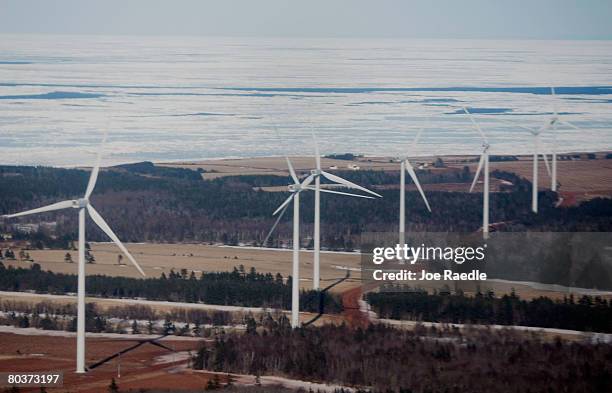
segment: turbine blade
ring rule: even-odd
[[[316,168],[316,169],[321,170],[321,159],[320,152],[318,147],[318,143],[314,131],[311,130],[314,147],[315,152]]]
[[[289,206],[289,204],[286,204],[283,208],[281,212],[278,216],[275,222],[267,235],[264,240],[262,244],[262,247],[266,245],[269,239],[276,228]]]
[[[551,122],[549,121],[547,121],[546,124],[545,124],[538,129],[536,130],[534,135],[538,135],[541,134],[551,128]]]
[[[337,191],[326,189],[320,189],[321,193],[322,192],[337,194],[355,197],[357,197],[369,199],[375,199],[374,197],[356,194],[349,193]],[[303,188],[311,190],[317,190],[313,187],[308,186]]]
[[[408,160],[405,160],[406,166],[406,170],[409,174],[417,188],[422,197],[429,212],[431,212],[431,209],[427,199],[422,188],[414,170],[411,164]]]
[[[274,212],[273,215],[275,215],[281,210],[289,204],[292,200],[295,194],[292,193]]]
[[[92,193],[95,187],[98,177],[101,160],[103,153],[107,137],[107,132],[105,132],[101,145],[99,149],[95,165],[92,169],[86,190],[84,198],[88,199]]]
[[[484,152],[482,152],[480,157],[476,172],[470,188],[468,192],[472,192],[476,184],[477,180],[479,177],[483,167],[485,155]]]
[[[487,143],[487,139],[484,133],[477,122],[475,120],[471,113],[466,109],[468,108],[463,107],[464,112],[468,115],[471,122],[474,128],[480,135],[485,142],[486,143]]]
[[[414,150],[424,130],[424,128],[420,128],[415,137],[413,140],[412,146],[413,150]]]
[[[147,276],[142,269],[119,239],[106,222],[94,208],[91,204],[87,204],[87,209],[92,220],[100,227],[119,248],[128,258],[141,274],[143,276]]]
[[[546,169],[549,176],[551,175],[551,170],[549,162],[547,156],[547,154],[543,153],[541,155],[545,164]]]
[[[556,106],[556,95],[555,90],[553,86],[551,86],[551,90],[552,102],[554,116],[557,117],[558,115],[557,109]]]
[[[567,126],[576,130],[580,131],[582,130],[578,127],[566,121],[559,121],[559,123],[561,123]]]
[[[301,184],[302,187],[309,186],[307,185],[311,184],[315,177],[315,176],[311,174],[311,175],[308,176]]]
[[[39,213],[46,212],[63,209],[72,207],[76,201],[71,200],[67,200],[42,207],[22,212],[13,214],[6,215],[2,216],[6,218],[11,218],[29,215]]]
[[[324,171],[321,171],[321,174],[329,180],[337,183],[342,184],[349,188],[354,188],[368,193],[374,195],[378,197],[382,197],[381,195],[375,192],[371,191],[364,187],[358,185],[342,178],[340,177]]]
[[[539,131],[538,130],[531,127],[523,126],[525,125],[515,124],[513,123],[505,120],[499,119],[495,119],[498,121],[507,125],[507,126],[518,127],[526,130],[533,134],[534,134]]]
[[[300,184],[299,181],[299,180],[293,167],[288,157],[286,156],[285,155],[286,160],[289,170],[291,176],[295,184]]]

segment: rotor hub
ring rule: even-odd
[[[73,201],[73,208],[86,208],[89,203],[89,200],[86,198],[80,198],[80,199]]]
[[[301,186],[296,184],[290,184],[292,185],[288,185],[288,190],[293,193],[298,192],[301,190]]]
[[[313,169],[310,171],[312,175],[319,176],[323,173],[322,172],[320,169]]]

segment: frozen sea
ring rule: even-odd
[[[548,87],[557,86],[556,106],[562,118],[581,129],[559,128],[557,134],[558,151],[612,150],[612,41],[543,41],[236,38],[0,35],[0,163],[68,166],[91,164],[104,130],[110,131],[104,165],[145,160],[161,161],[304,154],[311,154],[310,131],[317,133],[323,153],[353,152],[368,155],[406,155],[417,129],[424,128],[421,141],[412,155],[479,153],[481,141],[460,108],[469,107],[490,139],[493,154],[513,154],[531,152],[530,134],[516,125],[540,127],[553,112],[553,98]],[[552,132],[542,135],[545,148],[552,147]]]

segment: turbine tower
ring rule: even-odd
[[[484,166],[483,202],[483,239],[488,239],[489,235],[489,195],[490,191],[489,186],[489,150],[490,146],[487,138],[477,122],[475,120],[470,112],[464,106],[463,110],[469,117],[475,130],[479,133],[482,139],[482,145],[483,149],[481,153],[477,169],[469,191],[472,192]]]
[[[316,138],[313,132],[312,136],[314,145],[316,168],[310,171],[314,177],[315,185],[314,227],[314,249],[313,272],[313,289],[317,291],[320,287],[320,201],[321,183],[320,185],[321,176],[331,181],[349,188],[360,190],[378,197],[382,197],[381,195],[366,188],[358,185],[340,177],[322,170],[321,165],[321,158]],[[345,193],[345,195],[356,197],[361,197],[361,195]]]
[[[517,126],[524,129],[532,135],[533,145],[532,160],[533,164],[532,171],[532,211],[536,214],[538,211],[538,174],[539,156],[541,155],[545,165],[548,174],[552,177],[550,166],[547,157],[546,153],[541,151],[541,143],[540,134],[549,128],[550,123],[547,122],[545,125],[539,128],[534,128],[521,125]],[[506,121],[501,121],[506,124],[510,123]]]
[[[556,103],[557,99],[556,97],[555,88],[551,87],[552,104],[553,112],[553,116],[549,120],[547,126],[544,127],[547,129],[552,129],[553,133],[552,165],[551,174],[551,190],[555,193],[557,190],[557,132],[557,124],[563,124],[574,129],[580,131],[580,129],[569,122],[560,120],[558,112]]]
[[[293,183],[288,185],[288,191],[292,194],[274,211],[273,215],[280,213],[275,223],[264,241],[264,245],[279,222],[291,202],[293,202],[293,244],[292,267],[292,295],[291,318],[291,325],[293,329],[299,327],[299,265],[300,233],[299,228],[300,218],[299,213],[300,193],[305,190],[309,190],[313,191],[317,189],[310,186],[316,176],[313,174],[309,175],[304,181],[300,182],[288,156],[285,157]],[[319,191],[330,193],[374,199],[371,197],[324,189]]]
[[[569,122],[560,120],[556,105],[556,95],[554,87],[551,87],[551,94],[553,101],[553,114],[542,127],[536,128],[519,125],[518,127],[522,128],[530,132],[533,137],[534,146],[533,157],[532,180],[532,211],[537,214],[538,210],[538,156],[541,155],[545,164],[547,171],[551,178],[551,190],[557,192],[557,137],[556,132],[558,124],[562,124],[573,129],[580,131],[580,129]],[[546,153],[541,151],[541,144],[540,135],[549,129],[553,129],[552,169],[548,162]]]
[[[430,206],[422,188],[412,165],[409,160],[408,156],[401,158],[400,181],[400,191],[399,236],[399,244],[405,244],[405,173],[407,171],[418,190],[425,204],[428,211],[431,212]],[[411,148],[412,152],[414,152],[419,139],[423,130],[424,129],[420,129],[414,139]]]
[[[537,214],[538,210],[538,174],[539,156],[541,155],[545,164],[548,173],[551,174],[550,168],[546,154],[543,152],[541,152],[541,142],[540,135],[547,127],[543,127],[539,129],[528,129],[532,135],[533,139],[533,155],[532,178],[532,211]]]
[[[79,244],[78,253],[79,258],[78,263],[77,317],[77,340],[76,373],[84,373],[85,371],[85,224],[86,212],[101,230],[109,236],[109,237],[128,258],[141,274],[145,277],[145,273],[105,221],[90,203],[89,199],[95,187],[99,171],[103,147],[107,136],[105,136],[98,154],[97,160],[92,170],[84,196],[76,200],[67,200],[38,208],[14,214],[4,215],[3,217],[10,218],[70,208],[78,209],[79,213],[78,244]]]

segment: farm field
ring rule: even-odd
[[[291,274],[291,250],[268,249],[192,244],[133,244],[126,245],[143,268],[146,274],[151,277],[157,277],[164,273],[168,274],[172,268],[176,271],[184,269],[198,273],[205,272],[230,271],[236,266],[244,265],[247,270],[253,267],[259,272],[281,273],[285,277]],[[344,277],[348,268],[352,276],[332,289],[334,293],[342,293],[356,287],[361,286],[360,253],[323,252],[321,258],[321,286],[324,287]],[[528,299],[541,296],[560,298],[570,293],[568,289],[499,280],[490,280],[478,283],[462,282],[456,286],[467,293],[474,293],[479,289],[483,291],[492,290],[497,294],[509,293],[513,290],[522,298]],[[100,274],[112,276],[141,277],[131,265],[117,265],[118,249],[111,243],[91,243],[92,253],[97,261],[93,264],[87,264],[86,269],[88,275]],[[60,273],[71,273],[76,274],[77,264],[64,262],[64,257],[67,252],[71,252],[76,260],[76,252],[67,250],[28,250],[34,261],[40,265],[42,269]],[[301,288],[309,290],[312,286],[312,252],[303,250],[300,256],[300,276]],[[454,289],[456,283],[441,281],[419,281],[419,287],[429,290],[439,289],[445,286]],[[30,267],[32,262],[5,260],[3,264],[19,267]],[[602,293],[596,295],[612,298],[612,294]]]
[[[203,174],[203,179],[212,179],[225,176],[240,175],[268,175],[289,176],[286,162],[284,157],[261,157],[259,158],[208,160],[193,162],[157,163],[155,165],[161,166],[182,168],[196,170],[201,169],[207,172]],[[336,167],[340,170],[348,170],[350,165],[358,165],[361,169],[390,170],[396,169],[398,165],[395,163],[390,163],[388,158],[374,157],[360,158],[354,160],[344,160],[325,158],[321,160],[322,168]],[[290,159],[296,171],[307,171],[315,167],[315,162],[313,156],[292,156]]]
[[[281,273],[285,278],[291,274],[292,250],[267,249],[251,247],[238,247],[192,244],[133,244],[125,244],[148,276],[155,277],[169,273],[171,269],[178,271],[185,269],[196,272],[230,271],[241,264],[247,269],[254,267],[260,272]],[[91,243],[91,252],[95,258],[95,263],[86,265],[87,275],[100,274],[115,276],[140,277],[135,268],[125,258],[122,262],[128,265],[117,265],[120,250],[112,243]],[[354,271],[360,267],[360,255],[356,253],[332,253],[322,252],[321,276],[330,283],[345,276],[346,272],[345,267],[350,268],[354,277],[359,278],[358,272]],[[65,254],[70,252],[73,260],[77,259],[77,251],[61,250],[27,250],[35,262],[41,265],[42,269],[62,273],[77,273],[77,264],[64,262]],[[302,288],[311,288],[313,252],[303,250],[300,254],[300,280]],[[26,267],[30,266],[30,262],[5,261],[11,265]],[[346,284],[341,284],[337,287],[343,288]],[[323,281],[322,286],[325,286],[327,281]]]
[[[608,152],[598,152],[595,159],[587,159],[583,153],[580,159],[572,160],[558,160],[558,180],[561,186],[559,190],[566,206],[597,197],[612,197],[612,160],[604,158]],[[155,165],[207,171],[203,175],[203,179],[212,179],[225,176],[242,175],[268,175],[289,176],[284,157],[264,157],[260,158],[211,160],[193,162],[159,163]],[[356,165],[361,170],[399,171],[399,164],[391,157],[357,157],[353,160],[322,159],[322,168],[337,167],[337,170],[350,170],[349,166]],[[460,169],[467,165],[472,172],[476,170],[478,156],[440,156],[448,168],[435,168],[431,165],[437,157],[425,156],[414,158],[411,162],[428,164],[428,170],[443,172],[449,168]],[[517,156],[518,161],[490,162],[490,170],[500,170],[514,173],[529,180],[532,176],[532,156]],[[306,172],[315,167],[313,156],[290,157],[297,172]],[[465,191],[465,185],[457,184],[424,185],[424,190],[437,191]],[[550,178],[543,162],[540,159],[539,174],[539,189],[544,190],[550,188]],[[264,187],[265,191],[285,191],[286,187]],[[492,189],[497,190],[500,181],[492,178]],[[479,184],[475,190],[481,189]]]
[[[604,193],[609,196],[612,189],[612,160],[600,159],[593,160],[565,161],[557,160],[557,178],[561,185],[560,191],[575,192],[582,192],[595,194]],[[490,162],[491,170],[499,170],[516,173],[518,175],[527,179],[531,179],[532,175],[532,163],[531,159],[524,159],[524,160],[504,162]],[[539,183],[542,189],[550,188],[550,178],[542,161],[540,159],[539,173],[539,177],[543,181]],[[476,164],[469,164],[471,168],[475,168]]]
[[[2,332],[0,336],[0,369],[4,371],[29,372],[38,371],[64,371],[64,385],[60,388],[47,388],[47,392],[72,392],[95,393],[105,391],[114,377],[121,390],[147,388],[173,388],[179,385],[187,389],[203,389],[212,375],[205,373],[194,373],[187,369],[187,355],[189,351],[194,352],[198,347],[198,342],[193,340],[174,340],[162,342],[177,352],[173,352],[147,343],[138,348],[121,356],[121,360],[115,359],[84,375],[75,374],[75,337],[15,334]],[[135,340],[127,336],[123,338],[87,338],[86,364],[91,364],[135,344]],[[40,388],[21,388],[21,392],[39,392]],[[119,364],[121,375],[118,379]],[[222,382],[226,379],[221,377]]]

